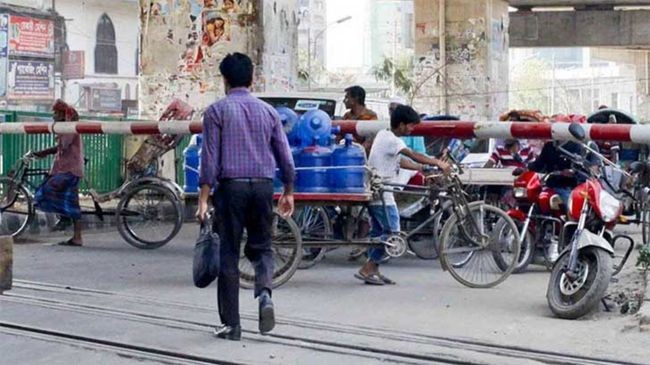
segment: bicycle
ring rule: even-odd
[[[297,212],[294,216],[300,225],[291,217],[285,219],[276,214],[273,224],[273,253],[276,264],[273,279],[273,288],[278,287],[290,279],[304,258],[305,250],[315,248],[321,250],[346,246],[385,247],[387,257],[398,257],[415,248],[410,239],[424,234],[439,238],[430,242],[438,245],[442,267],[463,285],[474,288],[488,288],[503,282],[515,268],[520,248],[517,244],[519,235],[516,225],[503,210],[481,201],[468,202],[469,197],[457,175],[463,170],[456,164],[456,172],[446,175],[432,175],[428,177],[429,187],[408,186],[414,190],[398,191],[392,188],[407,185],[391,184],[376,176],[371,178],[370,187],[372,193],[349,194],[327,193],[296,193],[294,198],[297,204]],[[391,235],[383,240],[372,240],[353,237],[359,219],[351,212],[354,207],[365,207],[372,199],[372,195],[382,196],[385,191],[426,196],[436,211],[417,227],[409,231]],[[324,227],[326,219],[322,207],[337,206],[341,210],[337,218],[342,220],[342,239],[332,238],[332,231]],[[251,288],[254,284],[254,272],[252,264],[246,260],[243,251],[239,263],[241,287]],[[504,271],[494,262],[494,252],[498,252],[507,264]],[[425,254],[429,254],[430,247],[417,247]],[[502,218],[507,224],[495,225]]]

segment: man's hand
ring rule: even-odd
[[[196,218],[197,218],[199,222],[203,223],[204,222],[209,208],[208,207],[208,203],[207,201],[203,201],[199,200],[198,206],[196,214]]]
[[[452,171],[452,166],[448,163],[441,160],[437,160],[436,166],[441,169],[444,174],[447,175]]]
[[[293,214],[294,210],[294,197],[292,193],[287,194],[283,194],[280,198],[278,202],[278,213],[284,218],[288,218]]]

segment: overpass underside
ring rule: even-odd
[[[509,37],[511,47],[621,47],[631,49],[650,49],[650,1],[630,0],[607,1],[579,0],[510,0],[508,4],[518,10],[510,13]]]
[[[642,118],[650,117],[650,0],[414,0],[416,30],[415,34],[416,80],[419,88],[414,98],[415,107],[425,112],[457,115],[470,120],[496,120],[509,107],[509,47],[603,47],[596,51],[602,59],[632,64],[635,68],[637,82],[629,83],[630,88],[635,88],[633,95],[637,115]],[[537,104],[529,108],[540,108]]]

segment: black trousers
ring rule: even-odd
[[[220,251],[221,259],[220,274],[218,280],[218,305],[221,322],[226,325],[233,326],[240,324],[239,307],[239,263],[242,235],[245,228],[247,233],[247,240],[244,250],[245,255],[255,269],[255,298],[259,295],[262,289],[267,289],[271,291],[274,264],[271,246],[271,226],[273,218],[273,184],[271,180],[267,181],[254,180],[250,181],[232,180],[225,180],[220,182],[213,201],[216,213],[217,231],[220,235],[221,243]]]

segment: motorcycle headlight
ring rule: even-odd
[[[600,194],[599,201],[599,205],[601,214],[601,218],[608,223],[615,221],[618,217],[619,213],[621,209],[621,202],[609,193],[604,190],[602,190]]]
[[[515,198],[520,199],[527,198],[527,189],[523,187],[517,187],[513,189],[513,194]]]

